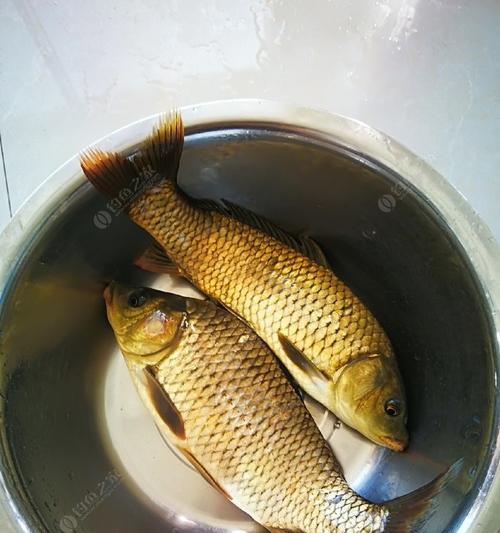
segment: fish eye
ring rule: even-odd
[[[137,290],[130,294],[128,298],[128,305],[131,307],[136,308],[140,307],[145,304],[147,299],[146,296],[142,290]]]
[[[385,404],[384,409],[387,415],[392,416],[390,417],[395,417],[399,415],[401,411],[401,403],[399,400],[395,399],[389,399]]]

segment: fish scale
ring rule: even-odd
[[[346,422],[381,444],[402,452],[407,443],[405,398],[389,340],[370,311],[328,267],[321,252],[311,240],[296,241],[266,221],[256,224],[259,218],[225,202],[224,209],[189,199],[175,182],[182,147],[183,133],[179,115],[175,114],[157,127],[133,159],[92,149],[80,161],[87,178],[100,190],[111,197],[153,168],[157,184],[146,182],[141,193],[124,210],[163,246],[183,274],[208,295],[244,319],[247,324],[209,301],[188,305],[188,299],[163,293],[160,305],[135,323],[133,319],[147,300],[143,288],[137,294],[123,294],[115,307],[110,286],[105,292],[109,318],[139,390],[156,421],[204,477],[271,531],[326,532],[413,531],[433,514],[435,495],[460,472],[461,460],[422,488],[377,507],[350,491],[333,454],[270,349],[274,351],[302,387],[332,411],[338,409]],[[138,261],[156,272],[174,271],[162,252],[153,248]],[[193,307],[205,310],[194,317]]]
[[[294,258],[299,264],[305,261],[296,251],[286,248],[276,241],[269,243],[270,238],[236,221],[215,213],[206,213],[207,225],[198,212],[196,217],[198,223],[194,228],[191,220],[185,218],[194,210],[190,205],[181,216],[177,211],[184,211],[179,204],[175,188],[167,184],[150,192],[146,192],[139,203],[150,205],[146,211],[139,206],[131,208],[130,215],[138,224],[149,230],[168,251],[170,256],[200,289],[246,318],[253,328],[270,343],[275,352],[282,352],[282,348],[275,336],[277,331],[285,331],[299,348],[304,349],[304,325],[308,326],[308,356],[322,370],[333,372],[361,353],[352,353],[350,345],[366,331],[371,333],[364,346],[364,351],[391,353],[390,344],[378,324],[374,324],[374,319],[364,307],[356,306],[355,314],[347,313],[339,319],[319,327],[319,321],[310,322],[310,317],[313,312],[323,317],[323,307],[327,290],[339,284],[332,272],[318,264],[312,273],[302,266],[294,273],[292,266]],[[282,283],[269,283],[270,273],[265,267],[259,272],[253,266],[256,260],[275,256],[277,248],[284,262],[273,265],[271,272],[276,272],[276,268],[283,264],[284,279]],[[192,229],[184,238],[193,240],[179,247],[172,221],[181,220]],[[343,286],[336,292],[337,312],[341,313],[355,297]],[[353,325],[345,336],[344,342],[339,343],[337,333],[340,323],[345,324]],[[285,291],[291,285],[304,291],[304,298],[298,308],[292,304],[298,300],[295,291]],[[215,262],[213,252],[200,257],[196,250],[203,252],[213,247],[223,249],[225,253],[218,255]],[[264,287],[266,292],[252,291],[241,284],[245,281],[256,287]],[[149,215],[150,210],[163,212],[163,217]],[[291,316],[284,313],[280,309],[295,309]],[[308,292],[312,285],[319,288],[319,293]],[[252,277],[248,280],[244,274],[252,270]],[[236,241],[237,250],[232,251],[232,240]],[[163,202],[153,201],[162,194]],[[366,325],[360,328],[358,324],[358,318]],[[235,240],[234,233],[239,233],[239,238]],[[331,355],[336,353],[340,356],[336,359]],[[341,304],[347,299],[347,305]],[[261,326],[261,318],[265,325]]]
[[[130,217],[154,236],[191,281],[204,292],[241,316],[270,346],[281,359],[287,360],[276,334],[281,331],[322,371],[332,374],[351,361],[367,353],[380,353],[393,358],[392,347],[383,330],[370,312],[349,289],[329,269],[311,262],[294,250],[267,235],[219,213],[198,210],[183,199],[172,182],[167,182],[143,194],[129,209]],[[311,320],[311,315],[325,316],[329,314],[330,321]],[[179,244],[178,229],[181,220],[184,230],[183,241]],[[278,257],[276,264],[266,263],[266,259]],[[256,262],[260,260],[261,264],[256,269]]]
[[[157,365],[156,375],[177,408],[184,422],[187,448],[198,458],[202,458],[204,466],[216,478],[223,488],[235,496],[235,502],[266,526],[278,528],[294,528],[308,532],[379,531],[388,515],[387,510],[367,502],[351,491],[340,473],[340,467],[299,397],[263,342],[233,316],[208,302],[199,303],[199,311],[191,312],[188,321],[189,325],[174,353]],[[349,525],[348,517],[354,513],[358,522]],[[333,500],[340,509],[336,515],[331,509]]]
[[[108,196],[116,196],[131,183],[142,183],[136,195],[124,207],[124,211],[139,225],[151,234],[172,260],[167,267],[164,258],[154,253],[140,265],[157,272],[162,264],[165,271],[173,272],[172,261],[181,273],[202,291],[239,316],[267,343],[302,388],[345,422],[379,444],[401,452],[408,443],[405,394],[391,345],[383,329],[369,310],[331,270],[318,246],[310,239],[294,239],[268,221],[242,208],[223,201],[223,205],[188,197],[177,185],[176,178],[183,145],[183,128],[179,115],[174,115],[159,125],[133,156],[126,157],[93,149],[82,157],[82,168],[90,181]],[[373,396],[373,402],[361,411],[357,408],[358,397],[383,387],[385,396]],[[344,371],[355,364],[355,371]]]

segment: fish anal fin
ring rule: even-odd
[[[291,363],[291,365],[296,367],[310,379],[314,382],[317,387],[322,388],[329,383],[329,378],[313,363],[283,334],[279,331],[278,336],[281,345],[288,359]],[[286,365],[289,369],[289,365]]]
[[[176,276],[182,276],[181,272],[179,268],[166,254],[163,248],[159,244],[155,242],[142,253],[139,257],[134,260],[134,264],[143,270],[156,273],[168,274]]]
[[[149,396],[152,405],[158,415],[175,437],[180,440],[186,440],[184,422],[181,415],[168,394],[158,381],[152,366],[146,366],[143,371],[146,386]]]
[[[162,117],[150,136],[145,140],[134,155],[129,157],[113,152],[108,152],[92,147],[80,156],[80,164],[84,174],[97,190],[109,197],[120,201],[120,205],[127,206],[149,188],[166,179],[176,179],[184,142],[184,131],[181,116],[176,110]]]
[[[179,448],[182,453],[186,458],[192,465],[202,476],[207,482],[229,500],[232,500],[231,496],[226,492],[214,478],[207,470],[189,450],[185,448]]]

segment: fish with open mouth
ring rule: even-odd
[[[130,288],[113,282],[104,291],[107,315],[131,375],[142,398],[164,438],[174,445],[210,484],[256,521],[272,532],[319,533],[347,532],[352,533],[411,531],[429,517],[434,507],[436,494],[457,474],[459,463],[427,485],[410,494],[381,505],[370,503],[349,488],[343,476],[341,468],[294,387],[269,348],[248,326],[231,313],[208,300],[199,300],[145,288]]]
[[[376,443],[398,451],[404,450],[408,444],[407,407],[404,388],[391,343],[383,329],[369,309],[329,267],[319,247],[310,239],[292,237],[267,220],[231,203],[194,200],[184,193],[177,184],[177,175],[183,147],[184,131],[180,115],[175,112],[162,119],[136,153],[130,157],[97,149],[89,149],[81,158],[82,171],[97,189],[111,198],[126,196],[128,200],[124,210],[132,220],[152,235],[181,273],[203,292],[239,316],[267,343],[302,388],[344,422]],[[166,259],[153,252],[141,262],[149,269],[173,268]]]

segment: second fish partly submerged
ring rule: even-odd
[[[184,135],[181,117],[175,113],[162,121],[132,158],[92,149],[83,156],[81,162],[84,173],[96,188],[112,198],[126,199],[128,215],[155,238],[186,277],[205,293],[239,315],[272,349],[302,388],[346,423],[377,443],[401,452],[407,445],[405,394],[391,344],[379,323],[357,296],[328,268],[320,251],[312,241],[294,239],[259,217],[226,202],[222,205],[192,200],[177,187],[176,178],[183,146]]]
[[[266,344],[249,328],[232,314],[209,301],[197,300],[144,288],[129,288],[113,283],[105,291],[107,314],[134,381],[159,430],[213,486],[271,532],[320,533],[344,533],[409,532],[432,512],[434,496],[458,470],[458,464],[433,482],[409,495],[381,505],[371,504],[348,487],[339,465],[301,400]]]

